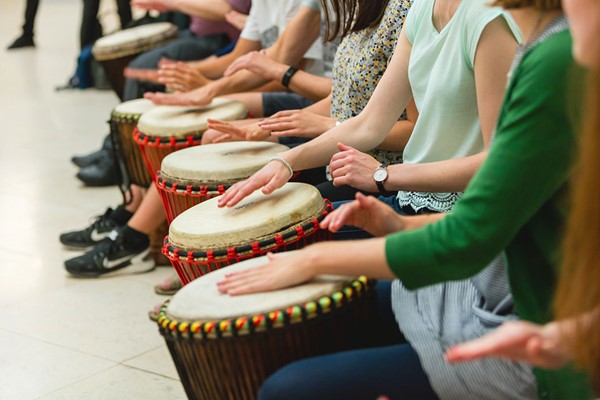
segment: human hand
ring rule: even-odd
[[[217,143],[221,141],[226,141],[238,138],[238,140],[257,141],[264,141],[270,137],[270,132],[264,130],[259,127],[254,120],[250,119],[248,120],[228,122],[214,119],[208,119],[208,128],[222,132],[223,136],[213,139],[213,143]]]
[[[184,62],[178,62],[174,63],[167,63],[162,66],[158,72],[158,79],[159,83],[164,84],[169,90],[181,92],[187,92],[205,85],[211,82],[211,80],[207,78],[197,69]]]
[[[561,368],[568,360],[567,353],[560,336],[559,326],[555,322],[542,326],[524,321],[511,321],[505,323],[493,332],[481,338],[450,348],[446,354],[446,358],[449,363],[455,363],[487,357],[498,357],[526,363],[538,367],[550,369]]]
[[[190,106],[204,106],[210,104],[212,100],[212,97],[208,96],[205,91],[201,90],[205,88],[200,88],[187,92],[170,93],[148,92],[144,93],[144,97],[158,105],[167,105]]]
[[[259,125],[264,130],[270,131],[272,136],[279,137],[287,137],[292,136],[308,138],[314,138],[334,127],[337,120],[333,118],[327,117],[300,109],[301,110],[289,110],[281,111],[266,119],[260,122]]]
[[[132,68],[126,67],[123,73],[126,78],[156,83],[159,83],[158,70],[154,69],[142,69]]]
[[[281,162],[275,161],[271,161],[245,181],[238,182],[233,185],[222,195],[218,199],[217,203],[219,207],[233,207],[246,197],[261,187],[264,194],[269,194],[281,187],[288,182],[291,177],[289,171]]]
[[[314,263],[308,263],[306,254],[309,250],[300,250],[294,252],[282,254],[276,254],[268,253],[269,263],[261,266],[249,269],[243,271],[226,274],[224,279],[217,283],[218,289],[221,293],[232,295],[239,295],[260,292],[272,291],[297,285],[308,281],[314,278],[315,274],[313,270]]]
[[[159,12],[166,12],[174,10],[174,5],[172,0],[131,0],[131,6],[147,10],[155,10]]]
[[[340,152],[336,153],[332,158],[329,165],[329,170],[335,186],[348,185],[360,190],[374,193],[378,193],[378,188],[373,177],[373,172],[382,164],[371,156],[338,142],[338,148]]]
[[[320,225],[321,229],[328,229],[332,232],[337,232],[342,226],[347,225],[358,227],[377,237],[383,236],[400,231],[405,230],[403,217],[398,214],[389,206],[372,196],[366,196],[359,192],[356,195],[356,200],[342,205],[327,215]]]
[[[244,28],[248,15],[244,14],[232,9],[225,14],[225,19],[229,24],[233,26],[237,29],[241,31]]]
[[[224,72],[224,76],[230,76],[241,70],[245,69],[257,75],[266,80],[273,81],[280,81],[286,71],[289,67],[287,65],[274,61],[266,55],[264,50],[259,51],[252,51],[236,59]]]

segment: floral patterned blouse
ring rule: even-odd
[[[377,27],[365,29],[359,32],[352,32],[343,39],[338,48],[334,62],[332,88],[331,116],[343,121],[356,116],[362,111],[367,104],[379,81],[383,75],[393,54],[401,30],[408,12],[412,4],[412,0],[390,0],[381,22]],[[385,165],[402,162],[402,152],[374,149],[369,153]],[[398,118],[403,119],[403,115]]]

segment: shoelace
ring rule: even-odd
[[[97,228],[100,230],[103,230],[112,229],[114,224],[111,223],[110,216],[113,210],[110,208],[108,208],[103,215],[98,215],[100,216],[95,217],[94,222],[85,230],[90,232]]]

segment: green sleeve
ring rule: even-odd
[[[408,289],[413,289],[445,281],[466,279],[480,271],[509,244],[514,236],[557,191],[565,183],[570,167],[575,141],[566,103],[569,71],[573,66],[568,35],[559,34],[557,39],[551,38],[527,54],[516,71],[503,106],[497,130],[488,157],[451,213],[442,220],[418,230],[396,233],[386,239],[386,254],[388,265]]]

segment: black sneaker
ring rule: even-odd
[[[111,232],[109,236],[84,255],[65,261],[65,268],[71,274],[77,277],[89,278],[109,274],[113,275],[120,274],[132,274],[148,272],[154,269],[155,265],[150,253],[150,247],[148,246],[138,251],[129,250],[124,245],[123,240],[123,236],[117,228]]]
[[[111,217],[113,210],[109,207],[103,215],[97,217],[91,225],[82,230],[69,232],[61,234],[59,240],[63,245],[80,249],[89,247],[98,244],[106,238],[112,230],[119,226]]]
[[[104,158],[109,157],[108,152],[104,148],[86,155],[78,156],[72,156],[71,161],[78,167],[83,168],[91,166],[96,164]]]
[[[100,160],[98,163],[87,167],[81,168],[76,177],[80,180],[87,186],[91,186],[96,187],[116,185],[117,183],[117,177],[115,167],[115,163],[112,157],[109,156]]]

